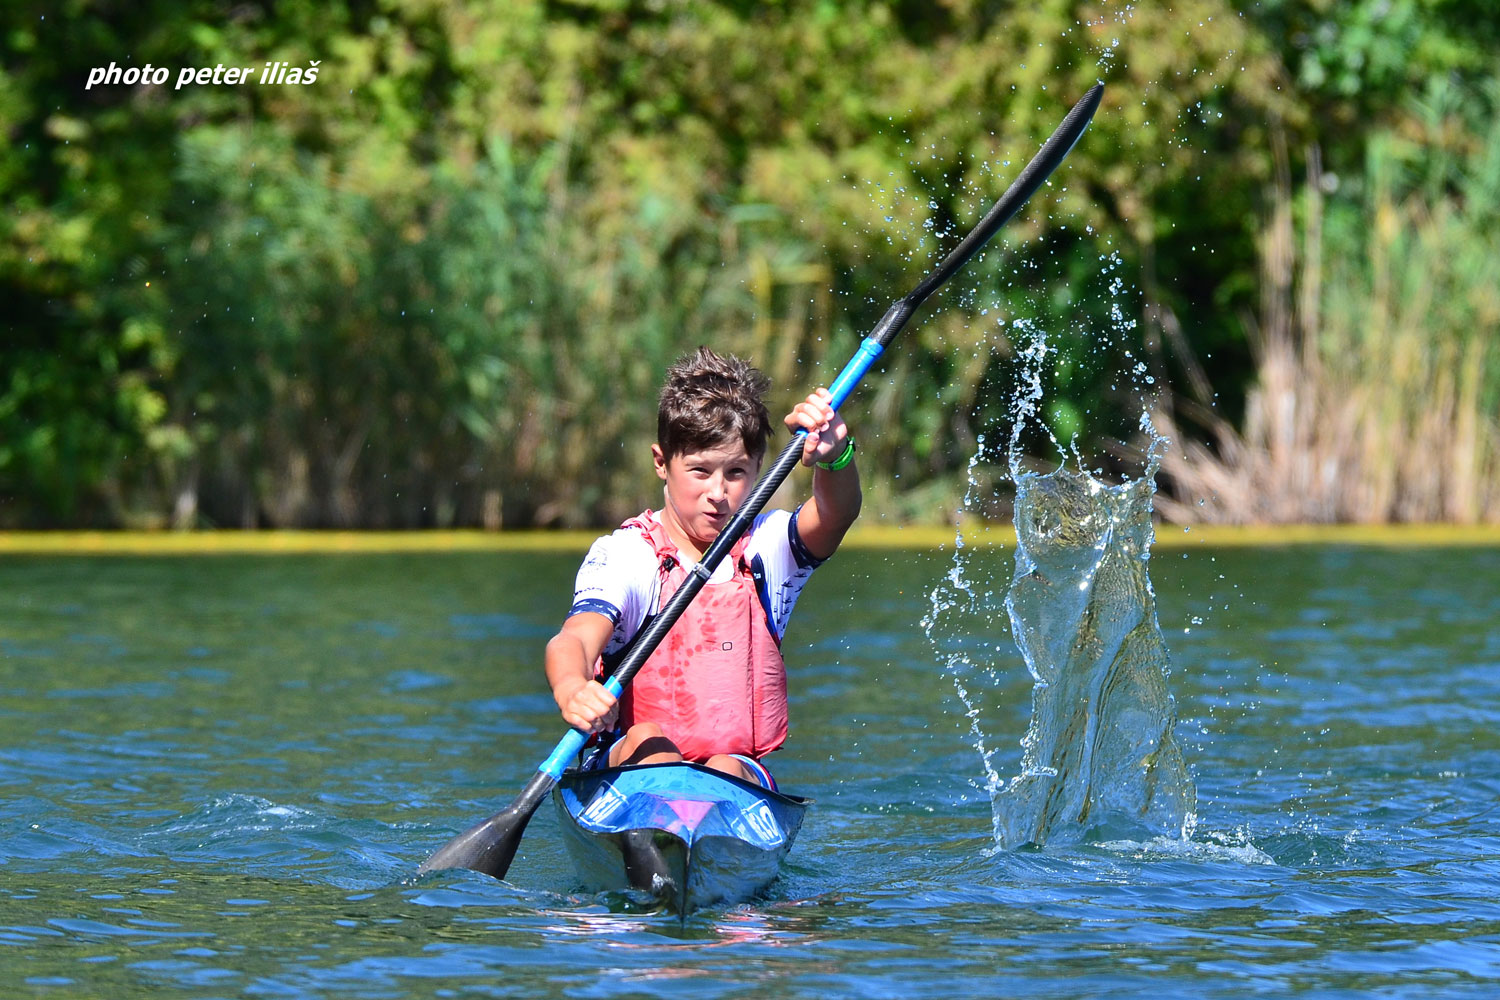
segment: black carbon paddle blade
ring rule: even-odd
[[[1075,105],[1001,197],[964,238],[907,296],[894,302],[868,335],[883,348],[888,347],[925,300],[975,255],[1024,204],[1060,165],[1082,136],[1098,108],[1103,96],[1103,83],[1097,83]]]
[[[418,874],[460,868],[468,869],[503,880],[512,863],[529,821],[557,780],[539,771],[509,806],[456,837],[437,851],[419,867]]]
[[[1001,197],[964,239],[908,297],[913,306],[921,302],[960,268],[1014,215],[1061,164],[1084,134],[1102,99],[1104,88],[1103,83],[1096,83],[1075,105]]]

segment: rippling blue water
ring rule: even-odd
[[[1303,547],[1260,551],[1159,551],[1152,565],[1180,717],[1178,736],[1197,783],[1199,824],[1192,840],[1109,841],[1018,852],[993,851],[990,808],[963,708],[918,624],[949,557],[938,553],[846,552],[818,573],[791,626],[794,737],[775,770],[785,787],[817,799],[785,873],[765,900],[675,921],[627,897],[576,894],[549,808],[538,813],[507,885],[463,872],[414,879],[415,865],[453,833],[510,800],[560,733],[537,663],[565,603],[577,556],[487,555],[8,559],[0,564],[0,967],[7,995],[360,997],[479,996],[1239,997],[1251,994],[1414,997],[1493,996],[1500,987],[1500,748],[1500,550]],[[1002,777],[1016,771],[1031,682],[1009,641],[997,599],[973,615],[975,653],[994,658],[982,719]],[[1008,550],[992,553],[997,595],[1011,571]]]

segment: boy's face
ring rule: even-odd
[[[761,461],[750,457],[741,441],[736,440],[675,455],[670,460],[666,460],[659,444],[652,444],[655,472],[666,483],[666,505],[664,513],[669,528],[675,527],[701,550],[706,549],[739,508],[759,474]]]

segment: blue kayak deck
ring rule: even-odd
[[[769,790],[697,764],[675,763],[565,772],[553,794],[568,849],[588,890],[630,889],[649,891],[683,915],[703,906],[740,902],[755,896],[775,879],[802,823],[809,800]]]

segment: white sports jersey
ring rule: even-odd
[[[595,541],[577,575],[573,603],[568,616],[588,611],[608,616],[616,627],[603,653],[608,660],[628,646],[647,619],[659,610],[660,577],[658,560],[650,541],[636,528],[622,528]],[[797,512],[774,510],[760,514],[752,524],[744,554],[750,565],[761,573],[764,583],[759,596],[772,632],[779,642],[797,599],[812,572],[822,561],[812,556],[796,531]],[[728,557],[718,564],[709,583],[727,582],[735,568]]]

